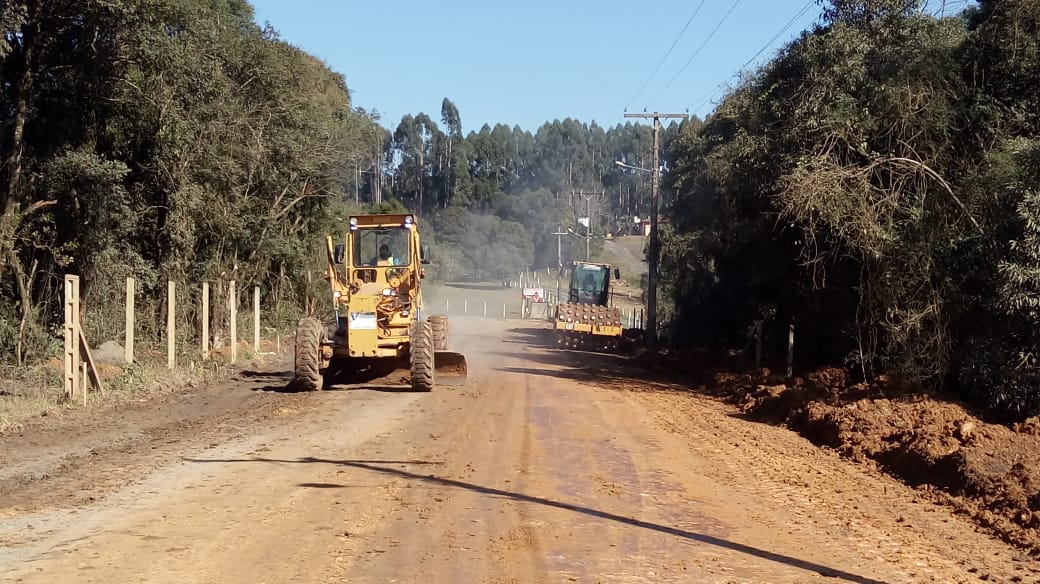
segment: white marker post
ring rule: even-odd
[[[167,322],[167,363],[168,369],[174,369],[176,365],[176,304],[176,284],[171,279],[168,283],[168,299]]]
[[[236,362],[237,358],[238,339],[237,334],[237,303],[236,282],[233,280],[229,282],[228,303],[230,318],[230,359],[232,363]]]
[[[259,286],[254,288],[253,317],[253,325],[254,329],[253,340],[253,346],[259,360],[261,353],[260,341],[261,337],[260,332],[260,309],[261,291]]]
[[[132,364],[134,360],[134,343],[135,339],[134,335],[135,319],[135,279],[132,277],[127,277],[126,282],[125,326],[125,337],[124,358],[125,364]]]
[[[202,301],[201,299],[202,329],[201,339],[202,345],[202,355],[203,359],[209,359],[209,345],[210,341],[209,334],[209,314],[210,292],[209,283],[205,281],[202,285]]]

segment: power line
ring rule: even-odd
[[[670,55],[696,17],[703,6],[706,0],[701,0],[691,16],[686,23],[665,54],[657,64],[649,76],[640,87],[626,106],[624,111],[627,111],[657,73],[663,64]]]
[[[683,66],[661,90],[648,102],[648,107],[657,101],[657,99],[666,92],[699,54],[721,27],[739,4],[741,0],[735,0],[729,10],[696,50]]]
[[[714,89],[709,92],[704,94],[692,103],[697,104],[695,105],[691,104],[692,107],[688,106],[689,109],[695,112],[708,103],[718,95],[723,88],[725,84],[724,82],[717,85]]]
[[[773,37],[742,66],[742,69],[746,67],[757,58],[779,38],[793,26],[816,2],[816,0],[809,0],[796,15],[789,20]]]
[[[816,2],[815,0],[809,0],[791,19],[751,57],[742,65],[741,69],[744,69],[763,53],[805,15]],[[694,111],[698,110],[712,100],[723,88],[726,83],[720,83],[715,89],[694,100],[688,108]]]

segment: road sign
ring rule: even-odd
[[[526,300],[531,300],[534,302],[544,302],[546,298],[544,288],[524,288],[522,292],[522,298]]]

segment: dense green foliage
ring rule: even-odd
[[[754,321],[766,320],[777,350],[783,345],[789,322],[796,323],[801,364],[845,362],[865,376],[892,371],[925,383],[956,388],[1002,410],[1024,413],[1040,411],[1040,390],[1036,368],[1040,283],[1040,175],[1037,171],[1040,125],[1040,5],[1037,0],[985,0],[962,15],[942,19],[917,12],[915,3],[902,0],[834,0],[825,4],[824,22],[786,47],[770,62],[743,79],[699,130],[687,129],[671,150],[677,167],[669,182],[679,195],[669,210],[675,228],[666,242],[663,261],[669,293],[677,309],[670,330],[675,341],[741,345]]]
[[[0,154],[3,172],[0,185],[0,351],[20,362],[45,355],[53,337],[48,328],[60,323],[62,274],[80,274],[86,326],[96,339],[122,337],[122,298],[125,276],[136,276],[143,297],[139,300],[142,340],[156,339],[167,278],[185,283],[182,319],[196,325],[195,298],[200,280],[216,282],[215,298],[221,297],[226,281],[237,279],[241,288],[262,284],[272,307],[303,304],[305,272],[318,267],[320,239],[309,235],[324,232],[343,205],[355,153],[380,147],[382,133],[371,119],[352,109],[344,78],[254,23],[251,5],[243,0],[25,0],[5,3],[0,10]]]
[[[547,123],[533,132],[500,124],[466,132],[459,108],[444,98],[439,116],[407,115],[391,131],[378,126],[378,116],[352,106],[344,78],[257,24],[246,0],[18,0],[0,8],[0,355],[19,363],[54,352],[63,273],[82,275],[87,327],[96,338],[120,338],[122,279],[133,274],[140,286],[141,337],[157,340],[166,280],[215,282],[217,298],[229,280],[265,287],[268,307],[287,318],[321,297],[322,234],[341,230],[344,216],[356,209],[417,212],[434,247],[435,276],[505,278],[525,268],[556,266],[559,243],[563,260],[584,258],[582,217],[591,216],[594,235],[635,232],[634,218],[648,216],[649,176],[614,166],[614,160],[649,167],[651,132],[645,125],[600,126],[568,119]],[[999,410],[1019,414],[1040,412],[1040,52],[1040,0],[984,0],[952,18],[923,14],[908,0],[828,0],[822,21],[741,80],[708,120],[669,126],[664,136],[666,226],[662,258],[664,335],[673,343],[742,347],[756,321],[765,321],[771,355],[782,356],[788,324],[796,324],[799,365],[842,363],[866,377],[888,371],[932,385],[955,389]],[[183,296],[182,321],[197,326],[195,286]],[[219,333],[223,316],[217,309],[213,325]]]
[[[415,211],[437,228],[427,232],[440,259],[433,272],[448,277],[506,277],[528,267],[557,265],[557,230],[573,231],[562,240],[564,259],[584,257],[583,229],[576,219],[591,214],[595,236],[633,228],[632,216],[646,213],[646,175],[618,170],[615,158],[645,166],[651,136],[645,126],[625,125],[608,130],[569,119],[548,123],[534,133],[499,125],[464,134],[459,110],[445,98],[438,123],[425,114],[405,116],[391,133],[377,125],[378,116],[352,106],[344,77],[255,23],[251,6],[244,0],[20,0],[0,7],[0,243],[0,355],[19,364],[55,353],[64,273],[81,275],[86,330],[94,341],[122,338],[122,296],[126,276],[137,278],[138,340],[145,345],[161,340],[167,279],[182,283],[178,300],[183,335],[199,331],[199,282],[213,282],[215,336],[226,336],[224,294],[233,279],[241,292],[261,285],[268,311],[288,321],[299,311],[321,311],[324,234],[342,231],[344,217],[353,210]]]

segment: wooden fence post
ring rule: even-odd
[[[260,332],[260,309],[261,291],[259,286],[254,287],[253,318],[253,343],[254,349],[257,355],[257,359],[260,359],[261,352],[260,341],[261,337]]]
[[[134,360],[135,324],[135,279],[132,277],[127,277],[126,282],[125,326],[125,337],[124,358],[125,364],[132,364]]]
[[[176,365],[176,283],[171,280],[168,283],[168,299],[167,322],[167,363],[168,369],[174,369]]]
[[[202,287],[201,311],[202,317],[202,355],[203,359],[209,359],[209,345],[210,341],[209,334],[209,312],[210,290],[208,282],[203,282]]]
[[[236,282],[233,280],[229,281],[228,298],[230,334],[230,359],[233,364],[237,359],[238,338],[237,335],[237,303]],[[310,275],[308,271],[308,282]]]
[[[794,349],[795,329],[794,322],[789,325],[788,345],[787,349],[787,377],[789,378],[793,376],[793,365]]]
[[[64,395],[66,400],[71,400],[79,389],[80,381],[80,355],[79,340],[80,336],[79,283],[79,276],[66,275],[64,283],[65,299],[64,310],[65,314],[64,329],[64,372]]]

